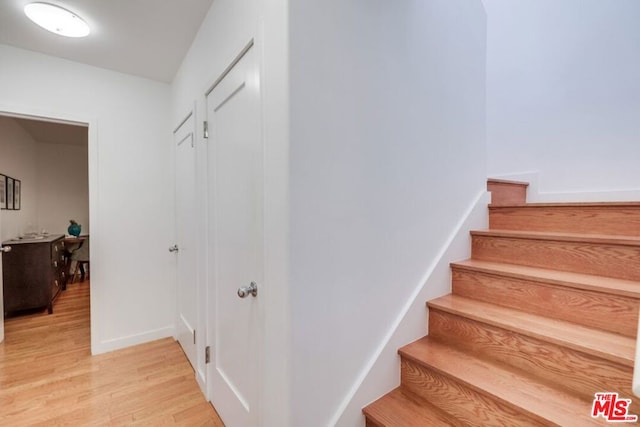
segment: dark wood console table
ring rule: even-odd
[[[3,254],[2,258],[3,272],[4,314],[35,308],[46,307],[50,315],[53,311],[53,302],[60,291],[66,288],[67,277],[64,235],[49,235],[9,240],[2,243],[3,246],[10,246],[12,250]]]

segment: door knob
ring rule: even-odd
[[[177,245],[177,244],[169,248],[169,252],[178,252],[179,250],[178,246]]]
[[[2,246],[4,247],[0,247],[0,252],[8,253],[9,252],[13,249],[12,248],[11,246]]]
[[[252,283],[248,286],[242,287],[238,289],[237,293],[240,298],[245,298],[250,295],[251,295],[256,298],[258,289],[257,288],[257,284],[254,282],[250,282]]]

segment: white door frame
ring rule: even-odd
[[[98,333],[100,329],[99,304],[101,300],[102,290],[99,280],[94,279],[100,277],[100,258],[99,251],[100,231],[98,213],[98,156],[97,119],[76,114],[53,111],[44,111],[36,107],[28,106],[4,105],[0,103],[0,115],[15,118],[24,118],[42,121],[83,126],[87,127],[88,137],[88,168],[89,190],[89,218],[91,230],[91,262],[92,278],[90,300],[90,320],[91,352],[95,355],[100,346]]]

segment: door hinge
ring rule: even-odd
[[[203,124],[203,136],[205,139],[209,138],[208,123],[208,121],[204,121]]]
[[[206,346],[205,349],[205,362],[206,364],[210,363],[210,346]]]
[[[193,330],[193,343],[195,346],[196,342],[196,332],[197,331]]]

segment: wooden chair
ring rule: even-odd
[[[79,274],[82,281],[89,278],[90,259],[89,258],[90,249],[88,236],[80,245],[77,249],[72,252],[71,258],[72,262],[75,261],[75,265],[73,273],[70,278],[70,283],[74,283]]]

